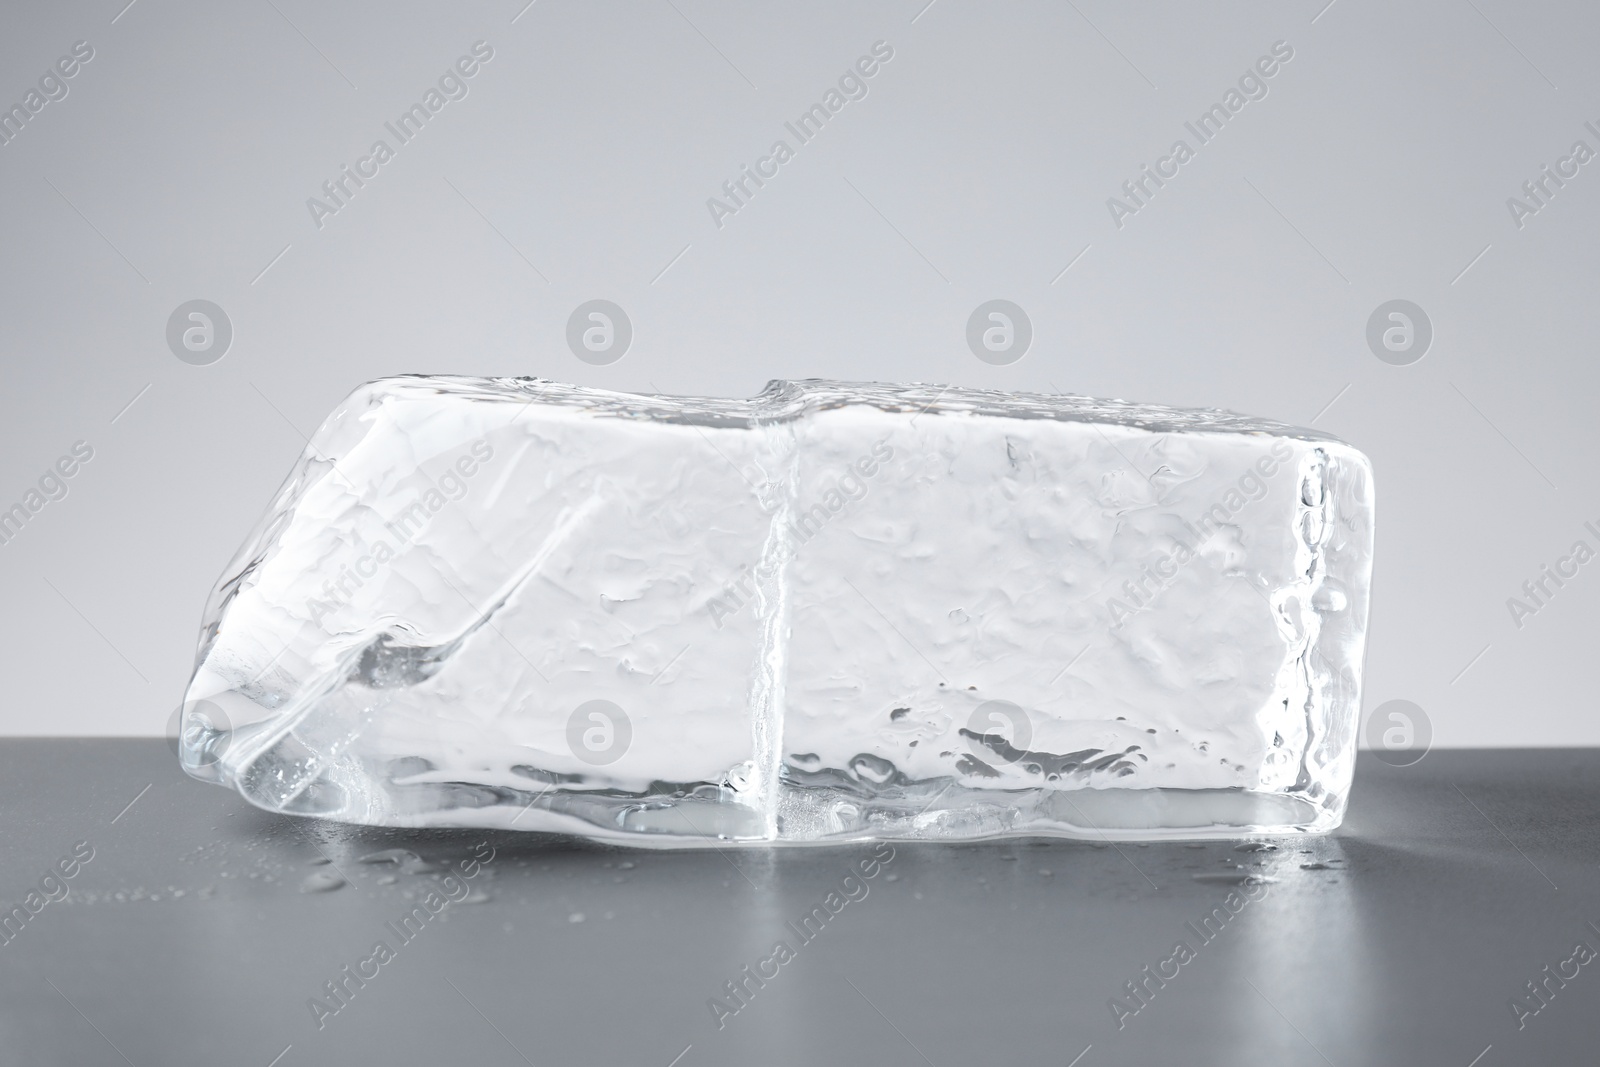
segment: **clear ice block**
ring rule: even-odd
[[[1032,836],[1187,837],[1330,830],[1342,817],[1353,767],[1373,538],[1371,469],[1362,453],[1322,433],[1216,411],[1182,411],[1073,397],[816,381],[775,383],[753,400],[636,396],[527,379],[404,377],[362,386],[328,418],[212,596],[184,709],[181,756],[191,775],[230,785],[265,809],[378,825],[506,827],[571,833],[650,846]]]

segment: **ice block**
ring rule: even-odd
[[[775,382],[752,400],[630,395],[539,380],[407,376],[361,386],[328,417],[212,595],[183,712],[180,755],[190,774],[231,786],[265,809],[375,825],[512,827],[657,847],[1033,836],[1149,838],[1327,831],[1341,820],[1353,768],[1373,541],[1373,489],[1367,458],[1330,435],[1214,410],[1184,411],[1071,396],[822,381]]]

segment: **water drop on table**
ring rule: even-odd
[[[436,869],[434,865],[428,862],[416,853],[407,849],[393,848],[378,851],[361,856],[358,861],[363,864],[393,864],[406,874],[426,873]]]
[[[1196,873],[1190,876],[1194,881],[1207,884],[1236,885],[1255,885],[1269,883],[1277,880],[1243,870],[1232,871]]]
[[[300,893],[314,893],[329,892],[343,887],[346,883],[344,878],[331,871],[317,871],[307,876],[301,884]]]

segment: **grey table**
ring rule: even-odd
[[[376,832],[262,813],[228,791],[185,779],[161,740],[16,740],[0,743],[0,902],[13,911],[0,944],[0,1063],[83,1065],[523,1064],[688,1067],[711,1064],[1260,1064],[1549,1065],[1600,1061],[1600,962],[1577,947],[1600,948],[1600,751],[1433,752],[1414,767],[1392,768],[1363,756],[1348,822],[1330,838],[1279,841],[1276,851],[1237,851],[1234,843],[1119,845],[1048,841],[964,846],[901,845],[865,879],[858,866],[871,849],[654,853],[502,832]]]

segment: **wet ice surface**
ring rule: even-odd
[[[1326,435],[1219,412],[1184,412],[1075,398],[820,382],[776,383],[754,401],[638,397],[530,380],[404,378],[364,386],[331,415],[213,597],[185,722],[185,766],[269,809],[370,824],[481,826],[580,833],[649,845],[978,838],[1026,834],[1155,836],[1328,829],[1342,816],[1351,772],[1371,559],[1372,493],[1365,457]]]
[[[1594,1033],[1580,976],[1520,1032],[1505,1002],[1583,939],[1600,883],[1600,827],[1582,814],[1600,809],[1600,755],[1595,752],[1434,752],[1410,769],[1363,761],[1346,825],[1332,836],[1274,836],[1275,851],[1238,852],[1239,841],[898,843],[873,877],[844,882],[880,843],[797,850],[643,851],[513,831],[368,828],[265,813],[181,775],[160,741],[9,741],[0,746],[0,805],[12,827],[0,856],[0,898],[15,905],[56,859],[87,838],[95,855],[0,951],[0,1001],[8,1063],[124,1064],[107,1037],[135,1064],[271,1063],[288,1064],[475,1062],[532,1063],[639,1063],[701,1065],[826,1062],[842,1047],[870,1063],[922,1063],[907,1036],[937,1064],[1024,1062],[1088,1065],[1468,1063],[1491,1042],[1507,1062],[1583,1063]],[[1108,1003],[1183,940],[1197,955],[1120,1029]],[[797,953],[719,1029],[709,1006],[781,939]],[[320,1029],[306,1002],[371,955],[379,940],[395,953]],[[808,943],[790,930],[838,889],[845,904]],[[330,869],[350,877],[337,891],[300,893],[301,879]]]

